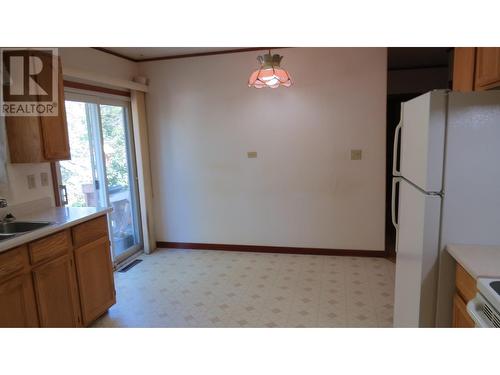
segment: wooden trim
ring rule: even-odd
[[[56,162],[50,162],[50,166],[53,189],[54,197],[54,202],[56,207],[60,207],[61,205],[61,199],[60,194],[59,183],[57,175],[57,169]]]
[[[138,62],[138,60],[129,57],[124,55],[117,52],[115,52],[106,48],[98,47],[90,47],[92,48],[99,51],[110,54],[123,59],[134,62]]]
[[[108,53],[134,62],[143,62],[165,60],[184,58],[206,56],[226,54],[246,52],[273,49],[293,48],[291,47],[261,47],[241,48],[237,48],[228,50],[224,50],[216,51],[195,53],[174,55],[168,56],[163,56],[151,58],[135,59],[128,57],[107,49],[108,48],[95,47],[91,47],[102,52]]]
[[[238,251],[243,252],[279,253],[294,254],[323,255],[346,256],[369,257],[385,257],[385,251],[358,250],[340,249],[315,248],[297,247],[271,246],[247,245],[221,244],[200,243],[170,242],[158,241],[156,244],[157,248],[174,248],[181,249],[204,250]]]
[[[84,83],[76,82],[72,81],[64,80],[64,87],[67,88],[71,88],[84,90],[103,93],[121,96],[128,97],[130,97],[130,92],[115,89],[102,87]]]

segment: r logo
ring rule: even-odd
[[[52,51],[28,50],[10,50],[3,53],[3,61],[5,72],[8,78],[3,82],[4,86],[4,101],[52,101]]]
[[[58,57],[56,53],[56,49],[49,48],[39,49],[13,49],[3,48],[1,52],[2,74],[2,107],[2,114],[7,115],[54,115],[48,106],[55,107],[57,103]]]

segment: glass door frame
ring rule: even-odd
[[[96,146],[91,144],[90,148],[95,148],[91,154],[95,167],[97,175],[103,186],[99,190],[99,202],[105,202],[106,207],[112,207],[108,190],[108,182],[106,168],[101,117],[99,106],[102,105],[119,106],[124,108],[124,121],[126,126],[125,133],[125,139],[127,150],[127,158],[131,200],[132,208],[132,215],[138,217],[132,217],[134,224],[134,229],[138,237],[138,243],[130,247],[129,249],[118,256],[115,255],[112,234],[113,234],[111,220],[107,220],[114,266],[122,263],[135,254],[143,250],[143,240],[139,199],[138,179],[136,159],[134,137],[131,111],[130,98],[123,97],[119,97],[109,94],[101,94],[83,93],[77,89],[71,89],[65,88],[65,100],[88,103],[97,105],[96,110],[91,113],[87,113],[87,116],[93,116],[95,121],[91,121],[89,125],[90,135],[95,141]],[[60,184],[61,182],[61,174],[59,168],[59,163],[57,163],[57,173]]]

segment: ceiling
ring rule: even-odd
[[[97,48],[132,60],[137,61],[169,57],[197,54],[205,54],[209,53],[239,50],[246,50],[246,48],[238,47],[108,47],[104,48]]]
[[[123,57],[133,61],[145,61],[155,59],[182,57],[194,55],[225,53],[233,51],[262,50],[267,48],[265,47],[245,48],[241,47],[107,47],[97,49]],[[395,48],[388,48],[388,70],[406,69],[428,67],[443,67],[449,64],[449,47],[399,47]]]

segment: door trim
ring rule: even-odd
[[[57,164],[55,164],[59,162],[52,161],[50,164],[51,176],[53,189],[54,199],[54,203],[56,207],[60,207],[62,206],[61,202],[60,187],[59,189],[60,181],[60,176],[59,171],[58,173],[59,168]]]

